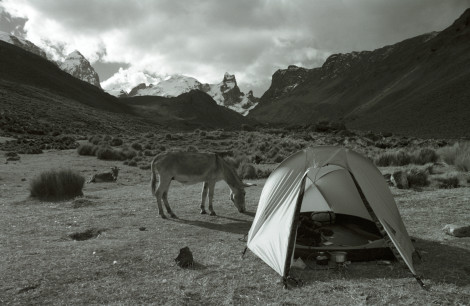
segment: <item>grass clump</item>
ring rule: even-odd
[[[123,156],[122,152],[120,151],[115,150],[110,147],[104,146],[100,147],[99,147],[96,152],[96,156],[98,159],[105,160],[121,160],[125,159]]]
[[[70,169],[61,169],[59,170],[51,170],[43,172],[33,179],[30,184],[30,193],[31,197],[43,200],[53,200],[68,199],[83,195],[82,190],[85,182],[85,178],[82,175],[75,171]]]
[[[447,146],[439,149],[438,152],[443,161],[450,165],[455,165],[458,170],[466,172],[470,171],[470,142],[457,142],[451,146]]]
[[[424,170],[415,168],[413,168],[408,171],[407,171],[406,175],[408,182],[409,188],[417,187],[421,187],[428,186],[430,182],[429,182],[428,178],[429,174]]]
[[[77,152],[79,155],[86,156],[94,156],[96,153],[98,146],[97,146],[90,144],[82,144],[77,148]]]
[[[411,158],[409,154],[403,151],[399,151],[397,152],[386,152],[379,155],[374,161],[377,166],[385,167],[392,166],[401,166],[409,164],[411,160]]]
[[[438,183],[438,187],[442,189],[446,189],[457,188],[460,186],[460,181],[458,176],[456,175],[447,175],[449,176],[435,178]]]
[[[428,148],[423,148],[413,154],[412,159],[412,163],[419,165],[423,165],[429,163],[434,163],[438,161],[439,157],[435,150]]]

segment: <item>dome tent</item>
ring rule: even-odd
[[[255,217],[247,237],[247,247],[283,277],[284,285],[289,274],[294,252],[300,212],[330,211],[359,220],[365,220],[374,223],[384,239],[380,241],[371,241],[375,248],[379,244],[391,249],[398,259],[402,259],[415,277],[421,283],[413,266],[412,255],[415,250],[402,220],[394,199],[386,182],[380,172],[370,160],[349,149],[331,146],[320,146],[302,150],[285,159],[269,176],[262,191]],[[355,248],[367,248],[367,242]]]

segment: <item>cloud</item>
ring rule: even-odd
[[[359,50],[370,50],[427,32],[442,30],[453,22],[470,4],[470,0],[396,0],[392,1],[364,0],[325,1],[301,0],[294,1],[242,0],[201,0],[197,1],[183,0],[143,0],[139,1],[99,0],[74,1],[70,0],[4,0],[0,3],[11,16],[28,19],[24,26],[27,38],[50,53],[57,59],[63,58],[65,54],[77,49],[92,62],[109,62],[128,63],[134,71],[147,71],[158,75],[183,74],[194,77],[204,83],[219,83],[226,71],[235,74],[242,90],[255,89],[255,94],[260,95],[268,88],[271,76],[276,70],[294,64],[310,68],[320,66],[329,54]]]

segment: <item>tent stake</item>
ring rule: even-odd
[[[416,280],[419,284],[424,290],[428,291],[429,289],[422,281],[420,277],[416,275],[412,275],[414,276]]]

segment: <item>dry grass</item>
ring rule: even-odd
[[[457,142],[452,146],[447,146],[439,149],[439,154],[442,158],[447,164],[454,165],[460,170],[466,172],[470,171],[470,142]]]
[[[49,200],[70,199],[82,195],[82,190],[86,179],[79,173],[70,169],[60,169],[56,170],[55,169],[47,171],[41,173],[32,180],[30,184],[30,196],[36,198],[43,200]]]
[[[305,284],[302,288],[282,289],[279,275],[258,258],[248,251],[243,260],[240,255],[246,244],[240,240],[250,227],[265,180],[255,180],[258,186],[247,188],[247,214],[239,214],[229,199],[229,190],[225,183],[217,183],[214,199],[214,208],[218,216],[199,215],[200,185],[186,186],[173,182],[169,194],[170,204],[180,220],[163,220],[157,217],[156,201],[149,191],[149,170],[120,165],[121,171],[116,183],[85,184],[83,198],[60,202],[40,202],[28,198],[28,178],[39,172],[48,170],[52,159],[57,166],[68,165],[86,177],[116,164],[94,157],[78,155],[75,150],[49,152],[39,155],[21,155],[21,162],[10,163],[0,169],[1,184],[0,221],[0,304],[93,304],[240,305],[309,305],[462,304],[467,304],[470,298],[470,279],[469,274],[470,238],[455,238],[444,234],[441,229],[445,224],[467,222],[470,218],[468,207],[469,187],[450,189],[428,189],[422,192],[392,189],[409,232],[425,260],[415,267],[431,290],[427,292],[421,289],[409,272],[397,263],[383,267],[373,262],[351,264],[346,270],[313,271],[309,270],[293,270],[294,275],[302,278]],[[208,147],[204,134],[212,136],[218,150],[236,150],[248,145],[244,142],[228,142],[226,133],[200,131],[195,135],[198,149]],[[193,253],[196,264],[191,270],[176,267],[174,261],[180,249],[187,245]],[[158,146],[187,148],[192,143],[182,136],[164,143],[165,134],[148,137]],[[289,149],[301,141],[272,137],[269,141],[277,143],[280,150]],[[255,145],[262,139],[268,142],[268,135],[253,132],[252,141]],[[257,169],[269,171],[276,165],[256,164]],[[141,154],[139,164],[147,164],[147,156]],[[137,137],[124,143],[145,142]],[[72,238],[77,236],[85,240],[76,241]]]

